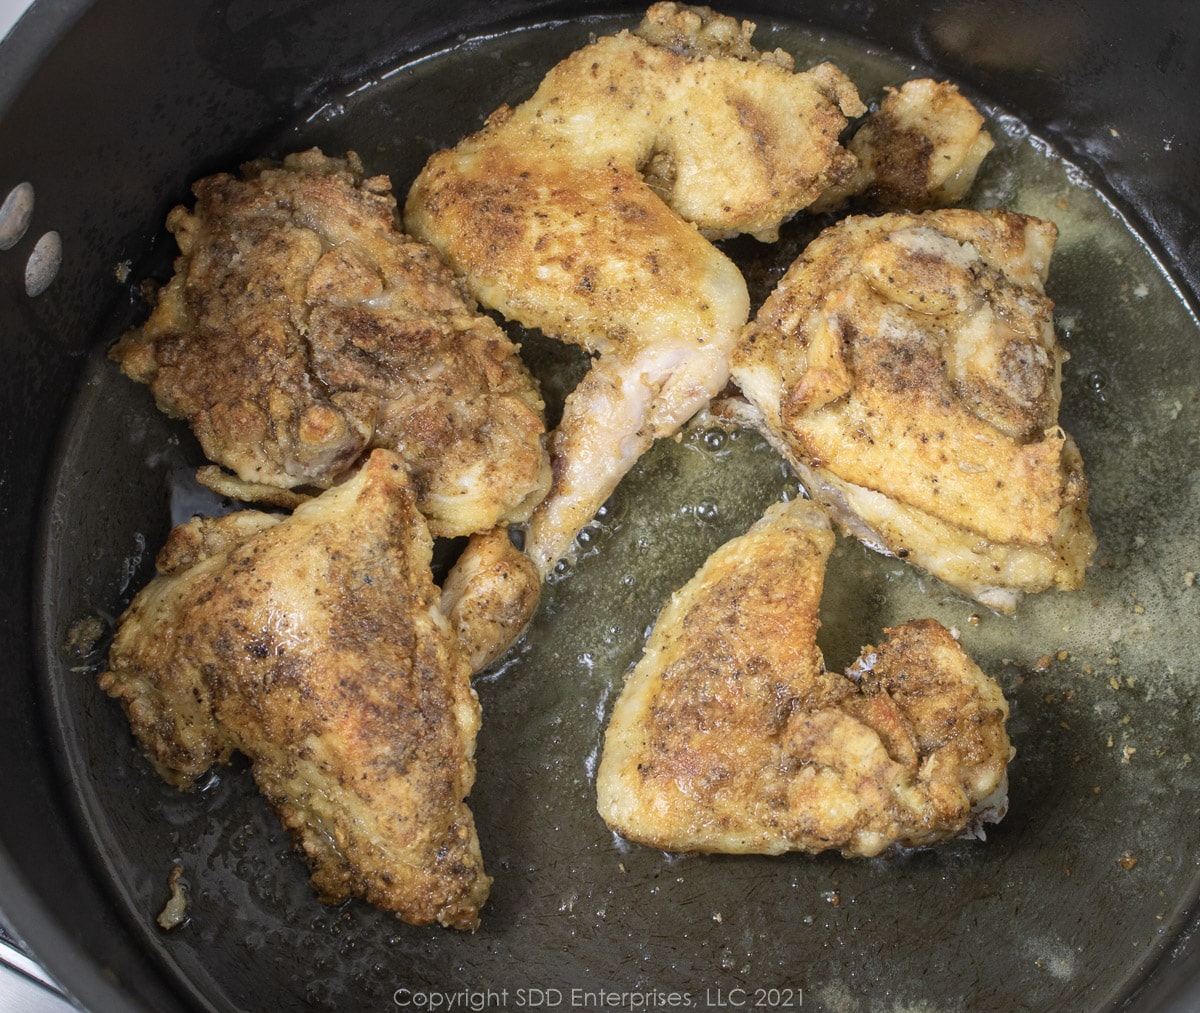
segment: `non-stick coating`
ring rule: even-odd
[[[1110,493],[1094,510],[1107,559],[1084,592],[1119,634],[1106,642],[1062,628],[1054,603],[1026,610],[1005,653],[1006,622],[946,597],[845,543],[836,557],[825,602],[831,663],[918,597],[985,650],[1014,705],[1014,812],[989,840],[867,864],[821,859],[673,858],[615,842],[594,816],[590,766],[613,688],[667,588],[687,576],[709,546],[739,529],[791,482],[760,442],[699,432],[658,449],[615,498],[588,559],[551,588],[529,642],[478,686],[486,714],[475,808],[497,888],[474,938],[400,926],[369,908],[321,909],[243,772],[223,771],[200,796],[176,795],[159,784],[132,747],[120,714],[91,684],[103,645],[64,645],[79,618],[109,619],[144,579],[170,516],[217,504],[176,503],[196,448],[98,355],[73,361],[71,352],[108,340],[139,308],[111,278],[112,265],[136,257],[138,271],[164,269],[171,249],[159,236],[162,211],[195,175],[294,140],[354,143],[372,167],[403,180],[428,144],[449,142],[498,101],[522,97],[552,57],[586,38],[589,25],[518,35],[509,60],[486,42],[442,78],[421,66],[441,104],[396,109],[394,131],[357,137],[365,119],[331,114],[293,132],[287,125],[321,104],[302,87],[365,80],[394,55],[339,36],[315,13],[280,8],[271,24],[229,5],[183,26],[176,67],[202,65],[217,92],[184,157],[151,159],[114,179],[109,216],[78,194],[60,206],[92,221],[97,250],[81,251],[55,302],[20,302],[3,259],[3,311],[16,304],[14,392],[24,409],[18,454],[16,419],[6,418],[5,498],[18,532],[41,531],[38,555],[6,552],[4,564],[27,596],[4,614],[16,679],[4,788],[5,904],[14,922],[81,993],[97,984],[86,953],[112,968],[122,988],[159,1010],[174,1002],[257,1008],[318,1003],[388,1007],[395,989],[537,988],[687,991],[699,1002],[708,990],[803,987],[810,1008],[1101,1007],[1120,1002],[1180,939],[1196,889],[1195,690],[1195,607],[1186,595],[1186,573],[1195,570],[1197,368],[1194,323],[1167,278],[1137,244],[1068,258],[1056,297],[1074,359],[1067,370],[1068,426],[1085,432],[1094,484]],[[1046,49],[1017,45],[1010,6],[898,26],[856,11],[806,16],[893,42],[1027,121],[1047,106],[1056,112],[1033,121],[1060,143],[1086,138],[1072,153],[1094,179],[1104,166],[1118,203],[1152,207],[1151,242],[1179,252],[1189,233],[1171,228],[1195,211],[1195,189],[1158,190],[1176,177],[1162,145],[1195,145],[1160,109],[1124,120],[1118,104],[1099,114],[1096,88],[1130,73],[1078,50],[1076,103]],[[194,896],[192,923],[165,937],[152,925],[172,861],[182,858]],[[53,501],[37,502],[50,427],[81,370],[70,418],[51,467]],[[1195,35],[1179,34],[1142,62],[1162,90]],[[1061,39],[1108,30],[1053,4],[1043,10]],[[546,375],[579,367],[532,337],[527,347]],[[1116,144],[1123,130],[1143,144],[1145,170],[1135,178]],[[250,122],[236,126],[231,96],[261,88]],[[319,64],[316,31],[346,58],[337,74]],[[623,607],[595,607],[597,587],[624,586]],[[431,42],[438,19],[415,12],[413,39]],[[30,627],[46,646],[44,666],[28,664]],[[257,77],[245,69],[265,47],[275,60]],[[1126,315],[1096,315],[1094,301],[1118,306],[1124,284]],[[41,592],[37,616],[27,611],[36,570]],[[1092,217],[1112,214],[1101,204],[1068,204]],[[751,495],[724,475],[757,475]],[[149,148],[145,122],[124,135]],[[903,585],[896,598],[878,591],[880,580]],[[87,994],[98,1007],[115,1000],[112,991]],[[191,82],[172,80],[164,91],[182,96]],[[749,245],[736,251],[749,264],[762,259]]]

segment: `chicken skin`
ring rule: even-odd
[[[982,162],[995,143],[984,127],[984,116],[950,83],[916,78],[888,91],[879,108],[860,125],[846,147],[859,159],[856,171],[845,183],[830,189],[812,206],[814,211],[834,210],[850,198],[862,206],[885,211],[917,211],[949,206],[961,201],[972,187]]]
[[[789,459],[811,496],[831,510],[845,529],[872,547],[914,563],[999,612],[1012,613],[1024,592],[1080,588],[1096,544],[1087,514],[1087,486],[1078,449],[1058,424],[1063,352],[1055,337],[1051,303],[1042,290],[1057,232],[1053,224],[1018,214],[953,210],[848,218],[822,233],[789,269],[746,331],[732,357],[732,377],[747,401],[722,404],[717,414],[756,425]]]
[[[403,234],[387,177],[365,178],[357,155],[337,160],[312,149],[282,160],[250,162],[239,177],[220,173],[195,183],[196,208],[175,207],[166,220],[181,249],[173,279],[161,290],[147,323],[123,337],[111,354],[130,378],[149,384],[162,411],[189,420],[207,457],[235,474],[206,467],[200,480],[240,500],[292,507],[303,498],[291,490],[329,487],[371,448],[386,447],[400,454],[415,479],[420,506],[436,536],[466,535],[527,518],[551,483],[540,394],[504,331],[483,314],[433,250]]]
[[[736,267],[707,240],[743,232],[773,239],[780,223],[855,170],[855,159],[837,142],[848,116],[865,111],[851,82],[830,64],[797,74],[787,53],[759,53],[748,41],[754,26],[698,8],[663,3],[652,5],[638,30],[601,38],[554,66],[529,101],[495,111],[481,131],[429,159],[405,202],[405,225],[414,235],[431,243],[465,279],[476,299],[507,317],[599,356],[567,402],[551,443],[554,477],[550,493],[534,513],[525,547],[542,573],[550,572],[638,457],[657,439],[674,434],[727,383],[729,352],[750,312],[746,285]]]
[[[391,451],[375,450],[356,474],[300,506],[287,518],[247,510],[214,520],[195,519],[174,529],[158,558],[159,575],[138,594],[120,621],[100,687],[121,702],[137,739],[164,779],[183,788],[237,749],[251,760],[254,780],[307,860],[316,892],[328,904],[358,896],[411,922],[474,929],[489,888],[471,813],[464,802],[474,781],[474,745],[481,715],[466,657],[439,606],[440,593],[430,574],[432,541],[403,461]]]
[[[762,853],[841,851],[846,857],[873,856],[894,845],[924,846],[977,830],[979,821],[998,821],[1004,814],[1011,749],[1005,728],[1008,706],[998,686],[978,669],[946,629],[931,619],[893,628],[882,646],[868,647],[845,675],[828,672],[815,641],[825,564],[835,539],[822,509],[803,499],[772,506],[751,531],[719,548],[665,607],[612,712],[597,778],[598,810],[609,826],[630,840],[671,851]]]

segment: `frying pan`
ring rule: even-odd
[[[37,957],[87,1009],[392,1008],[450,1002],[551,1009],[670,1004],[856,1009],[1196,1009],[1200,1004],[1197,682],[1200,358],[1194,310],[1200,285],[1200,124],[1191,105],[1200,83],[1200,8],[1181,2],[761,3],[726,7],[809,53],[857,60],[872,89],[920,70],[955,80],[986,109],[1004,144],[983,194],[1062,212],[1064,240],[1049,283],[1069,351],[1063,417],[1089,462],[1100,553],[1083,592],[1027,600],[1015,620],[1001,619],[850,543],[835,553],[824,603],[823,645],[832,664],[917,608],[955,626],[1013,703],[1012,812],[988,839],[866,862],[798,856],[770,859],[663,855],[613,839],[594,814],[591,774],[607,708],[659,604],[711,550],[795,485],[761,441],[698,429],[654,451],[618,490],[572,568],[553,577],[528,638],[477,683],[485,714],[473,804],[495,888],[475,936],[412,928],[357,903],[321,908],[276,824],[236,766],[187,795],[160,785],[134,747],[119,711],[95,687],[112,621],[145,579],[172,518],[230,505],[198,498],[187,477],[199,453],[185,430],[157,415],[144,392],[117,378],[102,349],[143,312],[138,282],[167,272],[173,251],[160,223],[196,177],[305,142],[356,149],[401,192],[431,149],[451,142],[500,102],[522,99],[552,62],[597,32],[636,22],[638,10],[601,4],[411,2],[39,0],[0,48],[0,202],[21,182],[34,189],[28,225],[0,256],[0,340],[3,344],[0,603],[0,910]],[[583,366],[534,334],[519,334],[553,405]],[[773,250],[733,244],[759,296],[809,234],[801,223]],[[176,863],[190,889],[189,921],[167,934],[154,924]],[[29,260],[45,234],[57,233],[62,259],[26,284]]]

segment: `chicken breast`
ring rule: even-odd
[[[916,211],[949,206],[963,200],[973,184],[982,162],[995,145],[978,110],[951,83],[922,78],[903,83],[899,88],[888,88],[879,108],[860,125],[847,146],[858,159],[857,171],[844,183],[830,189],[812,206],[814,211],[834,210],[849,199],[872,209],[890,211]]]
[[[788,270],[732,353],[732,376],[749,405],[725,404],[717,413],[757,424],[791,461],[811,495],[833,511],[845,529],[873,547],[913,562],[1000,612],[1012,613],[1023,592],[1080,588],[1096,543],[1087,515],[1087,486],[1078,449],[1058,424],[1063,358],[1043,286],[1057,232],[1053,224],[1017,214],[950,209],[915,215],[851,216],[822,233]]]
[[[121,702],[136,737],[164,779],[183,788],[237,750],[249,757],[255,781],[308,862],[315,891],[328,904],[358,896],[409,921],[473,929],[490,888],[466,797],[474,781],[474,743],[481,716],[465,655],[440,606],[430,571],[432,541],[402,460],[391,451],[375,450],[354,476],[301,506],[288,518],[247,510],[215,520],[195,519],[174,529],[158,558],[159,575],[139,593],[120,620],[100,687]]]
[[[207,457],[235,474],[205,468],[199,477],[229,496],[290,507],[302,499],[288,490],[330,486],[370,448],[387,447],[399,453],[414,476],[420,507],[439,537],[469,534],[527,518],[551,482],[540,393],[507,336],[474,302],[432,249],[402,233],[387,177],[365,177],[357,155],[336,160],[315,150],[247,164],[239,177],[220,173],[195,183],[195,209],[175,208],[166,220],[181,248],[173,279],[160,291],[148,322],[123,337],[110,353],[132,379],[149,384],[162,411],[189,420]]]
[[[780,223],[854,170],[855,160],[837,142],[848,116],[865,111],[851,82],[831,64],[794,74],[791,58],[782,52],[760,53],[748,42],[754,26],[701,9],[662,2],[651,7],[638,30],[599,39],[553,67],[529,101],[495,111],[481,131],[431,158],[408,193],[404,220],[411,233],[433,244],[463,277],[480,303],[555,338],[581,346],[599,357],[567,401],[552,442],[554,486],[533,516],[526,547],[542,574],[550,571],[652,440],[673,434],[727,383],[729,352],[750,312],[746,286],[736,267],[707,240],[742,232],[773,239]]]
[[[869,647],[845,675],[828,672],[815,641],[825,565],[834,540],[825,512],[805,499],[774,505],[750,531],[719,548],[661,611],[641,659],[627,679],[609,722],[597,778],[598,810],[609,826],[630,840],[671,851],[762,853],[841,851],[845,856],[873,856],[894,845],[923,846],[974,831],[977,821],[1001,819],[1006,807],[1006,767],[1013,753],[1005,729],[1008,707],[999,687],[978,669],[947,630],[931,619],[894,628],[880,647]]]

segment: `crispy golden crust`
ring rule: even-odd
[[[319,897],[332,904],[354,895],[412,922],[474,928],[488,889],[471,814],[464,802],[474,780],[473,751],[480,716],[465,657],[441,612],[429,568],[432,543],[401,460],[389,451],[374,451],[356,476],[303,505],[285,520],[246,510],[217,520],[194,520],[174,530],[159,557],[160,575],[138,595],[121,619],[101,687],[122,702],[136,737],[165,778],[183,787],[236,749],[251,758],[255,780],[308,862]]]
[[[637,667],[627,679],[608,726],[597,782],[599,812],[610,826],[632,840],[669,850],[746,853],[838,850],[848,856],[871,856],[894,844],[927,845],[967,831],[974,812],[1002,795],[1011,751],[1004,728],[1008,708],[998,687],[979,671],[944,628],[930,620],[893,629],[883,647],[868,649],[847,676],[827,672],[815,641],[825,562],[834,541],[822,510],[805,500],[773,507],[750,532],[718,549],[661,613]]]
[[[511,342],[491,319],[476,313],[473,302],[432,250],[401,233],[387,177],[364,178],[358,158],[329,159],[315,150],[245,166],[240,177],[220,173],[195,183],[195,209],[176,208],[167,219],[181,249],[173,279],[162,289],[148,323],[124,336],[111,353],[130,377],[150,385],[161,409],[190,421],[208,457],[234,472],[237,492],[252,498],[262,488],[327,487],[370,447],[385,446],[400,453],[416,480],[420,504],[436,534],[450,536],[485,530],[504,520],[525,520],[550,483],[540,395]]]
[[[910,215],[848,218],[819,236],[789,269],[733,352],[732,377],[760,415],[762,426],[803,471],[817,496],[839,512],[863,520],[881,546],[972,592],[1008,581],[1020,590],[1078,587],[1095,545],[1086,514],[1087,490],[1077,450],[1057,423],[1064,353],[1053,334],[1052,304],[1042,290],[1056,233],[1053,224],[1010,213],[949,210]],[[1049,581],[982,572],[992,564],[981,559],[979,571],[964,584],[958,567],[938,569],[938,546],[924,536],[936,526],[953,529],[983,557],[994,545],[1033,551],[1052,567]]]
[[[838,143],[841,129],[863,108],[850,81],[831,65],[796,74],[783,54],[759,54],[747,41],[753,26],[704,10],[669,3],[652,5],[638,31],[600,38],[554,66],[531,98],[516,108],[500,107],[478,133],[431,157],[408,194],[404,221],[413,234],[432,243],[465,279],[476,299],[512,319],[601,355],[586,379],[569,399],[553,442],[554,486],[532,521],[528,547],[542,574],[552,569],[634,461],[656,438],[671,435],[726,384],[729,352],[749,312],[749,297],[739,271],[705,238],[745,232],[771,239],[781,222],[852,171],[856,160]]]
[[[540,599],[542,579],[531,558],[512,544],[506,529],[497,530],[472,537],[442,585],[441,608],[456,632],[473,672],[482,671],[519,638],[535,612]]]
[[[864,120],[847,146],[858,159],[857,170],[845,183],[826,192],[814,206],[814,210],[833,210],[849,199],[858,205],[884,211],[916,211],[949,206],[963,199],[974,182],[981,163],[995,144],[984,126],[984,118],[953,84],[916,78],[888,90],[878,110]]]
[[[887,638],[880,646],[866,646],[848,673],[858,682],[858,695],[849,699],[847,710],[860,712],[885,740],[890,755],[901,760],[910,775],[925,778],[939,822],[958,820],[960,811],[988,798],[998,788],[998,773],[1012,753],[1004,724],[1009,708],[998,686],[975,667],[952,634],[933,619],[912,621],[884,631]]]

